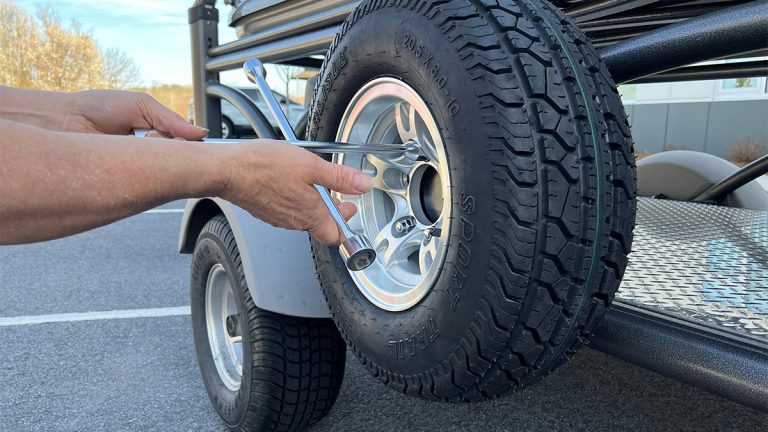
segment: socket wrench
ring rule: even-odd
[[[342,241],[339,249],[348,269],[352,271],[359,271],[365,269],[373,263],[376,257],[376,253],[367,237],[355,232],[350,228],[326,188],[315,184],[315,186],[327,209],[338,227]],[[279,127],[287,141],[301,145],[293,129],[266,81],[266,71],[261,61],[253,58],[244,62],[243,69],[248,79],[257,86]],[[365,152],[370,152],[370,148]]]

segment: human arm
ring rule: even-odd
[[[208,131],[191,124],[146,93],[112,90],[90,90],[72,93],[62,93],[0,86],[0,99],[4,102],[0,106],[0,118],[60,132],[96,133],[118,135],[129,135],[133,129],[151,129],[166,137],[175,137],[190,140],[201,140]]]
[[[322,242],[336,244],[340,240],[338,230],[313,185],[317,183],[343,193],[361,193],[370,190],[370,178],[357,170],[332,164],[302,149],[278,141],[262,140],[238,144],[215,144],[162,139],[55,132],[20,123],[0,119],[0,217],[0,244],[14,244],[48,240],[95,228],[177,199],[214,196],[230,201],[270,224],[291,229],[307,230]],[[340,209],[347,218],[355,213],[354,204],[340,204]]]

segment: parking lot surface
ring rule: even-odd
[[[190,256],[175,253],[183,202],[178,202],[78,236],[42,244],[0,248],[0,431],[90,431],[95,430],[218,431],[225,430],[210,405],[197,370],[188,312],[187,284]],[[424,402],[393,392],[370,376],[350,354],[341,396],[329,416],[314,427],[312,431],[507,431],[631,430],[752,431],[768,430],[768,416],[586,348],[571,362],[538,385],[507,398],[473,405],[453,405]]]

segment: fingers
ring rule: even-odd
[[[372,182],[371,177],[360,171],[350,167],[334,164],[317,157],[317,164],[312,171],[312,182],[318,184],[335,191],[346,194],[358,194],[365,193],[371,190]]]
[[[155,138],[170,138],[168,135],[161,133],[155,130],[150,130],[146,135],[146,137]]]
[[[176,113],[163,105],[152,97],[146,94],[138,94],[137,98],[145,121],[147,122],[147,126],[163,135],[189,140],[198,141],[203,139],[207,134],[207,130],[191,124]]]
[[[361,194],[371,190],[371,177],[362,172],[347,166],[333,164],[317,157],[317,164],[312,170],[311,182],[345,194]],[[338,245],[342,239],[339,228],[326,208],[322,206],[320,221],[316,226],[309,229],[311,235],[323,244],[332,245]],[[345,220],[349,220],[358,211],[354,203],[345,203],[334,197],[334,202]]]
[[[161,138],[178,140],[185,141],[185,139],[181,137],[173,137],[167,134],[162,133],[155,130],[153,130],[148,133],[147,133],[146,137],[155,138]]]
[[[357,212],[357,207],[352,203],[346,202],[337,203],[337,206],[345,220],[351,219]]]
[[[321,211],[320,222],[316,226],[309,229],[310,234],[320,242],[327,245],[338,245],[341,241],[341,237],[340,230],[328,211],[323,207]],[[352,203],[342,202],[335,197],[334,200],[343,217],[348,220],[357,213],[357,207]]]
[[[329,215],[321,224],[308,230],[311,235],[320,242],[327,245],[339,245],[341,241],[341,235],[338,227]]]

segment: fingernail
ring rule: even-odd
[[[372,186],[372,178],[364,173],[357,173],[354,178],[354,187],[356,191],[360,193],[364,193],[370,191]]]
[[[209,129],[205,128],[195,125],[192,125],[196,128],[207,132],[211,131]]]

